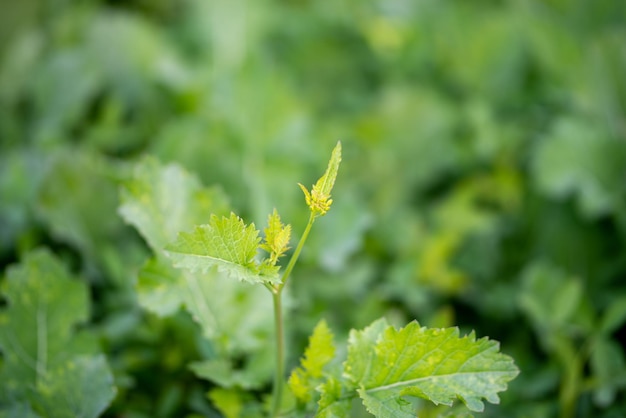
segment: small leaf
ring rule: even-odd
[[[268,216],[268,227],[264,230],[265,238],[260,247],[269,253],[270,253],[270,258],[266,260],[268,265],[274,266],[279,258],[289,249],[289,244],[291,233],[291,225],[285,225],[282,223],[278,212],[274,209],[273,213]]]
[[[311,211],[316,216],[324,216],[328,211],[332,203],[331,194],[337,175],[341,159],[341,142],[338,142],[333,150],[326,170],[324,174],[313,186],[310,193],[301,183],[299,185],[305,195],[305,200]]]
[[[322,377],[324,367],[334,358],[335,352],[332,333],[324,320],[321,320],[315,328],[310,338],[301,363],[301,367],[296,368],[290,376],[288,383],[296,398],[305,403],[311,400],[313,391],[319,383],[317,380]]]
[[[322,376],[323,369],[333,358],[335,354],[335,349],[333,341],[333,335],[326,322],[322,319],[315,328],[309,340],[309,344],[305,351],[302,363],[302,368],[313,377],[317,378]]]
[[[234,278],[252,283],[279,283],[278,268],[261,270],[255,259],[260,240],[254,224],[246,225],[241,218],[232,213],[229,218],[212,215],[209,225],[198,225],[192,233],[180,232],[177,241],[166,247],[166,255],[171,258],[175,266],[185,268],[195,272],[206,272],[215,267],[220,271]]]
[[[428,329],[413,322],[398,331],[381,320],[362,331],[351,331],[347,360],[344,366],[346,377],[357,387],[364,404],[371,413],[380,418],[405,417],[415,417],[414,407],[402,399],[403,396],[415,396],[427,399],[436,404],[452,405],[453,401],[458,398],[472,411],[483,411],[482,397],[492,403],[499,403],[497,393],[506,389],[506,384],[519,373],[511,358],[498,352],[498,343],[485,339],[476,340],[473,334],[460,338],[458,328]]]

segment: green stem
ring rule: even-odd
[[[302,249],[311,229],[316,217],[314,213],[311,212],[308,223],[296,248],[288,264],[282,277],[281,284],[277,286],[280,292],[285,286],[302,250]]]
[[[285,353],[284,330],[282,308],[282,291],[290,275],[301,252],[315,219],[315,215],[311,213],[309,220],[300,240],[284,272],[280,285],[268,287],[272,293],[274,313],[276,349],[276,360],[275,373],[272,402],[271,417],[275,418],[279,416],[281,404],[284,383],[285,361]]]
[[[275,377],[273,391],[273,397],[271,417],[278,417],[282,399],[282,395],[284,380],[284,361],[285,363],[284,333],[282,313],[282,306],[281,291],[272,292],[274,312],[276,347],[276,358]]]

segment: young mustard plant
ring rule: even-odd
[[[337,142],[325,172],[310,191],[300,184],[310,211],[309,219],[304,231],[283,273],[279,276],[278,260],[288,250],[292,226],[283,224],[276,209],[268,218],[268,226],[264,231],[266,236],[262,241],[254,224],[246,225],[243,220],[233,213],[228,217],[212,215],[208,225],[197,225],[191,233],[181,232],[175,242],[165,247],[165,253],[172,260],[175,267],[188,269],[194,272],[204,273],[214,268],[223,273],[234,278],[252,283],[261,283],[272,293],[275,330],[275,375],[272,400],[271,417],[278,416],[282,399],[285,375],[284,363],[285,359],[282,293],[316,219],[326,214],[332,203],[331,194],[337,175],[341,159],[341,143]],[[269,256],[259,261],[257,257],[257,249],[263,249]]]
[[[241,324],[266,314],[257,308],[263,304],[256,292],[245,294],[250,303],[241,309],[249,309],[234,319],[224,309],[233,308],[228,303],[241,297],[233,279],[263,286],[272,296],[275,341],[273,353],[275,361],[272,400],[269,413],[271,418],[311,416],[322,418],[351,416],[352,400],[359,398],[367,411],[378,418],[413,418],[416,414],[415,398],[427,399],[435,404],[452,405],[454,400],[460,400],[472,411],[483,411],[483,399],[498,404],[498,395],[519,372],[511,358],[499,352],[499,343],[484,338],[476,340],[474,333],[461,337],[457,328],[425,328],[414,321],[398,330],[381,318],[362,330],[350,330],[345,358],[338,356],[332,332],[324,321],[319,322],[311,337],[300,366],[291,372],[288,382],[294,405],[288,408],[283,407],[286,374],[283,307],[283,292],[316,219],[327,214],[332,204],[331,195],[341,160],[341,143],[336,144],[326,170],[310,190],[299,184],[310,212],[308,222],[285,268],[281,270],[279,260],[290,250],[291,226],[284,224],[275,209],[269,216],[263,239],[253,223],[247,224],[234,213],[227,214],[223,197],[214,190],[203,189],[183,172],[171,166],[162,169],[152,160],[138,166],[137,178],[123,189],[121,215],[139,229],[156,253],[140,273],[138,291],[141,305],[158,314],[169,313],[182,304],[203,327],[205,335],[216,340],[226,354],[221,360],[191,364],[193,371],[225,388],[211,392],[211,398],[218,404],[231,404],[237,398],[237,413],[229,412],[228,416],[259,416],[258,412],[241,412],[243,402],[240,387],[254,387],[253,375],[231,369],[227,366],[229,350],[253,352],[258,345],[250,336],[238,335],[232,321],[239,320]],[[208,207],[217,208],[207,224],[194,224],[193,219],[203,219],[202,209]],[[181,202],[173,204],[168,193],[179,193]],[[255,322],[258,331],[263,331],[263,326]],[[240,329],[249,330],[251,325],[247,324]],[[266,255],[259,258],[259,249]]]

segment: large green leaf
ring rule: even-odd
[[[200,306],[196,300],[200,295],[194,287],[195,281],[188,282],[183,271],[173,268],[170,261],[161,254],[166,244],[174,240],[179,231],[190,230],[197,223],[201,223],[209,219],[211,213],[226,213],[228,204],[222,192],[216,188],[204,188],[197,178],[176,165],[162,166],[155,158],[146,157],[135,165],[132,177],[124,183],[121,189],[121,203],[119,212],[126,222],[134,226],[158,255],[146,262],[139,272],[136,286],[140,304],[145,308],[161,316],[171,314],[184,304],[191,308]],[[202,324],[205,335],[213,335],[215,331],[215,316],[205,309],[203,315],[193,315]],[[193,295],[190,299],[186,295]]]
[[[172,259],[176,267],[186,268],[195,272],[207,272],[216,267],[219,271],[239,280],[255,283],[279,283],[278,268],[270,265],[261,266],[255,260],[256,254],[260,244],[259,231],[255,228],[254,224],[246,225],[241,218],[232,213],[229,217],[219,218],[212,214],[209,224],[197,226],[192,233],[180,232],[177,241],[166,247],[166,255]]]
[[[362,331],[351,331],[347,360],[345,364],[345,375],[358,388],[358,392],[368,410],[379,418],[415,417],[415,408],[402,397],[415,396],[427,399],[437,404],[451,405],[455,399],[460,399],[471,411],[483,411],[482,397],[492,403],[499,403],[498,392],[506,390],[506,384],[519,373],[511,358],[499,352],[499,343],[484,338],[477,341],[473,334],[459,338],[458,328],[434,329],[425,328],[414,322],[399,330],[387,325],[386,321],[380,320]]]
[[[174,268],[169,260],[162,256],[160,257],[155,257],[148,259],[138,272],[136,287],[140,305],[152,312],[160,316],[166,316],[174,313],[184,304],[185,300],[186,285],[184,274],[179,270]]]
[[[97,417],[107,408],[115,393],[113,389],[113,376],[108,366],[104,356],[78,356],[48,373],[38,386],[39,395],[38,402],[41,411],[45,411],[46,416],[63,417]]]
[[[5,358],[0,371],[3,391],[0,395],[0,401],[28,401],[36,412],[51,417],[64,417],[71,416],[94,417],[99,415],[108,405],[114,397],[115,389],[112,384],[112,377],[104,358],[98,356],[95,341],[88,334],[75,332],[73,327],[88,320],[88,295],[86,286],[71,277],[62,264],[46,251],[40,250],[27,255],[21,265],[8,270],[5,294],[9,306],[0,312],[0,347]]]
[[[155,252],[159,253],[167,244],[175,239],[178,232],[192,229],[193,225],[205,223],[209,220],[210,214],[228,214],[228,201],[219,188],[204,188],[196,177],[190,174],[177,165],[171,165],[161,166],[154,158],[146,158],[135,165],[132,178],[125,182],[121,190],[121,204],[118,211],[126,221],[136,227]]]

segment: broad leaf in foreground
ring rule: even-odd
[[[166,251],[167,256],[171,258],[176,267],[185,268],[195,272],[206,272],[215,267],[220,271],[234,278],[253,283],[279,283],[278,267],[267,265],[260,265],[255,259],[260,243],[259,231],[255,228],[254,224],[246,225],[241,218],[232,213],[229,218],[212,215],[209,224],[197,226],[191,233],[181,232],[178,237],[177,241],[167,246]]]
[[[415,417],[413,406],[401,398],[405,396],[417,396],[439,404],[451,405],[455,399],[459,399],[472,411],[484,410],[483,398],[492,403],[499,403],[498,392],[506,390],[506,384],[516,376],[519,371],[509,356],[499,353],[499,343],[484,338],[477,340],[473,334],[459,338],[458,328],[434,329],[425,328],[414,322],[399,330],[387,325],[386,321],[381,319],[362,331],[352,331],[349,340],[348,357],[344,367],[345,375],[357,389],[368,411],[380,418],[405,417]]]
[[[0,369],[0,378],[3,390],[0,394],[0,401],[28,402],[34,411],[45,416],[69,416],[96,417],[108,406],[115,394],[111,373],[103,357],[98,355],[95,341],[87,334],[73,332],[74,326],[88,319],[88,298],[87,287],[82,283],[70,277],[64,266],[46,251],[40,250],[27,255],[21,265],[8,270],[5,293],[9,305],[0,312],[0,348],[5,359]]]

